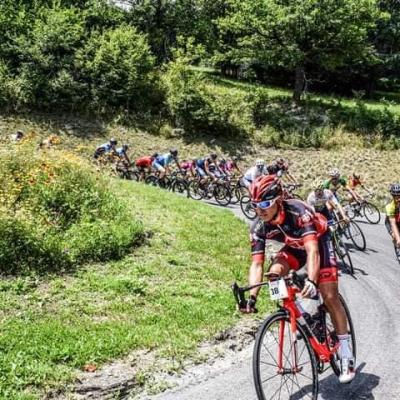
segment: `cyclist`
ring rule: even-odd
[[[166,173],[171,171],[170,170],[169,165],[174,161],[180,170],[180,165],[178,159],[178,150],[174,148],[169,150],[171,151],[155,158],[152,164],[152,166],[155,170],[159,172],[159,179],[163,179],[165,177]]]
[[[127,166],[130,166],[131,163],[129,158],[127,154],[127,150],[129,149],[129,145],[125,144],[121,147],[115,150],[117,155],[120,159],[120,161],[124,162]]]
[[[347,383],[354,379],[355,373],[354,359],[350,346],[350,336],[347,330],[347,321],[345,312],[339,298],[338,289],[338,270],[325,217],[315,212],[305,203],[295,199],[283,200],[283,191],[280,179],[273,175],[258,177],[250,187],[251,200],[258,216],[250,230],[252,258],[249,274],[249,285],[260,283],[263,277],[266,240],[274,240],[285,244],[273,259],[270,271],[281,276],[287,275],[291,269],[297,270],[307,263],[308,277],[302,292],[302,297],[316,297],[319,289],[333,321],[339,341],[339,353],[341,360],[341,372],[339,377],[340,383]],[[255,306],[258,293],[261,288],[255,288],[250,291],[250,296],[241,311],[245,313],[256,312]]]
[[[349,188],[353,191],[356,196],[357,197],[352,196],[350,192],[349,195],[349,201],[358,201],[360,202],[364,200],[356,191],[355,193],[355,189],[359,186],[364,189],[367,193],[371,195],[373,193],[367,189],[364,185],[360,178],[360,174],[353,173],[349,178],[349,182],[348,184]]]
[[[139,181],[143,181],[145,178],[146,173],[150,173],[152,164],[156,157],[158,157],[158,153],[154,153],[153,155],[149,156],[145,156],[140,158],[135,161],[135,166],[138,168],[140,175]]]
[[[396,255],[400,263],[400,208],[400,183],[390,184],[390,193],[392,197],[392,201],[385,206],[386,214],[385,225],[388,231],[392,238],[395,247]]]
[[[113,154],[117,153],[116,152],[116,146],[118,142],[117,141],[115,138],[111,138],[109,141],[109,142],[103,144],[97,147],[95,151],[94,156],[95,159],[99,159],[102,156],[108,153]]]
[[[245,173],[242,179],[242,183],[245,187],[249,189],[254,180],[258,177],[265,174],[266,170],[266,166],[264,160],[262,159],[257,159],[254,166],[248,169]]]
[[[346,190],[349,194],[356,198],[356,195],[354,191],[349,187],[345,178],[341,176],[340,171],[336,168],[331,169],[328,174],[329,178],[325,181],[324,182],[324,189],[328,189],[332,191],[338,201],[339,202],[340,202],[340,198],[337,192],[341,187]]]
[[[235,170],[240,174],[238,175],[243,175],[242,171],[239,166],[238,163],[238,158],[236,157],[232,157],[232,159],[227,161],[226,164],[226,171],[231,174],[233,174]]]
[[[287,176],[290,182],[294,184],[298,184],[294,178],[289,172],[289,164],[285,159],[281,158],[277,158],[272,164],[267,166],[267,168],[268,174],[272,175],[276,175],[279,177]]]
[[[196,160],[194,159],[190,160],[183,160],[180,164],[181,169],[185,176],[189,175],[193,177],[194,177],[196,173],[195,168],[196,170]]]
[[[218,157],[216,153],[212,153],[207,157],[196,160],[196,171],[202,180],[199,182],[204,183],[207,176],[211,177],[214,182],[219,178],[216,176],[215,171],[218,171],[222,176],[222,172],[218,166]]]
[[[309,195],[307,199],[307,204],[313,207],[315,211],[322,214],[328,221],[332,220],[332,214],[333,210],[338,209],[344,221],[349,222],[349,220],[345,212],[342,207],[333,194],[329,189],[324,189],[324,183],[319,182],[314,185],[314,189]]]

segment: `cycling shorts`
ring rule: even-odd
[[[162,171],[161,172],[165,171],[165,170],[164,166],[163,166],[155,161],[152,163],[152,167],[158,171]]]
[[[197,174],[202,178],[206,176],[207,175],[204,169],[200,167],[197,167],[196,170]]]
[[[332,242],[330,232],[328,231],[319,238],[318,243],[320,258],[320,268],[319,283],[338,282],[338,268]],[[290,268],[296,271],[306,265],[307,259],[307,254],[305,250],[295,248],[285,245],[277,254],[275,259],[282,258],[287,262]]]

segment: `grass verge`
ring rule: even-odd
[[[135,183],[115,181],[112,190],[126,200],[134,213],[153,234],[148,243],[120,261],[86,265],[70,275],[32,276],[2,280],[0,284],[0,311],[2,323],[0,373],[0,397],[10,399],[42,399],[43,393],[72,380],[77,371],[87,364],[99,365],[136,349],[154,349],[161,355],[177,359],[185,357],[195,350],[197,344],[233,323],[237,318],[228,285],[235,279],[244,281],[249,260],[247,226],[228,211],[218,209]]]

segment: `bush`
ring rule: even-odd
[[[99,108],[104,107],[123,107],[127,110],[139,110],[146,104],[146,100],[153,84],[151,73],[154,67],[154,58],[151,54],[145,35],[137,32],[134,27],[126,26],[121,26],[115,29],[108,30],[101,34],[94,32],[83,49],[77,53],[77,63],[87,83],[94,105]]]
[[[177,57],[177,59],[169,64],[163,79],[169,112],[176,125],[183,128],[186,132],[195,133],[203,133],[217,135],[228,136],[245,135],[251,132],[254,127],[252,122],[251,111],[247,105],[246,98],[248,96],[241,94],[233,95],[232,93],[219,91],[217,87],[213,87],[209,85],[206,79],[201,73],[193,71],[189,66],[187,61],[182,57]]]
[[[2,204],[0,211],[0,267],[2,273],[18,273],[33,269],[43,271],[70,267],[78,263],[93,261],[102,261],[123,256],[135,244],[141,239],[143,230],[141,223],[135,220],[122,200],[113,195],[108,187],[109,182],[94,171],[92,167],[73,155],[55,151],[50,154],[34,155],[30,147],[26,144],[17,147],[12,151],[0,153],[0,178],[3,184],[0,190],[0,197]]]

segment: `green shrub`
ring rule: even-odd
[[[2,203],[0,210],[0,270],[4,273],[17,273],[35,269],[41,271],[72,267],[74,264],[92,261],[102,261],[121,257],[142,238],[143,227],[134,217],[126,206],[125,202],[113,195],[108,188],[108,181],[80,159],[68,153],[55,151],[50,154],[37,155],[32,152],[30,146],[22,145],[11,151],[0,153],[0,178],[3,183],[0,192]]]
[[[175,61],[170,63],[163,78],[169,112],[176,125],[184,128],[186,132],[218,135],[225,136],[247,135],[253,131],[254,127],[252,120],[251,110],[248,105],[246,94],[219,91],[218,87],[210,86],[205,78],[201,73],[193,71],[183,57],[177,57]]]
[[[137,32],[135,28],[130,26],[121,26],[114,29],[107,30],[102,34],[95,32],[91,35],[84,48],[77,53],[77,64],[88,85],[89,90],[95,106],[100,108],[108,106],[113,107],[123,106],[127,110],[138,110],[145,104],[153,85],[151,73],[154,67],[154,58],[151,54],[145,35]]]

